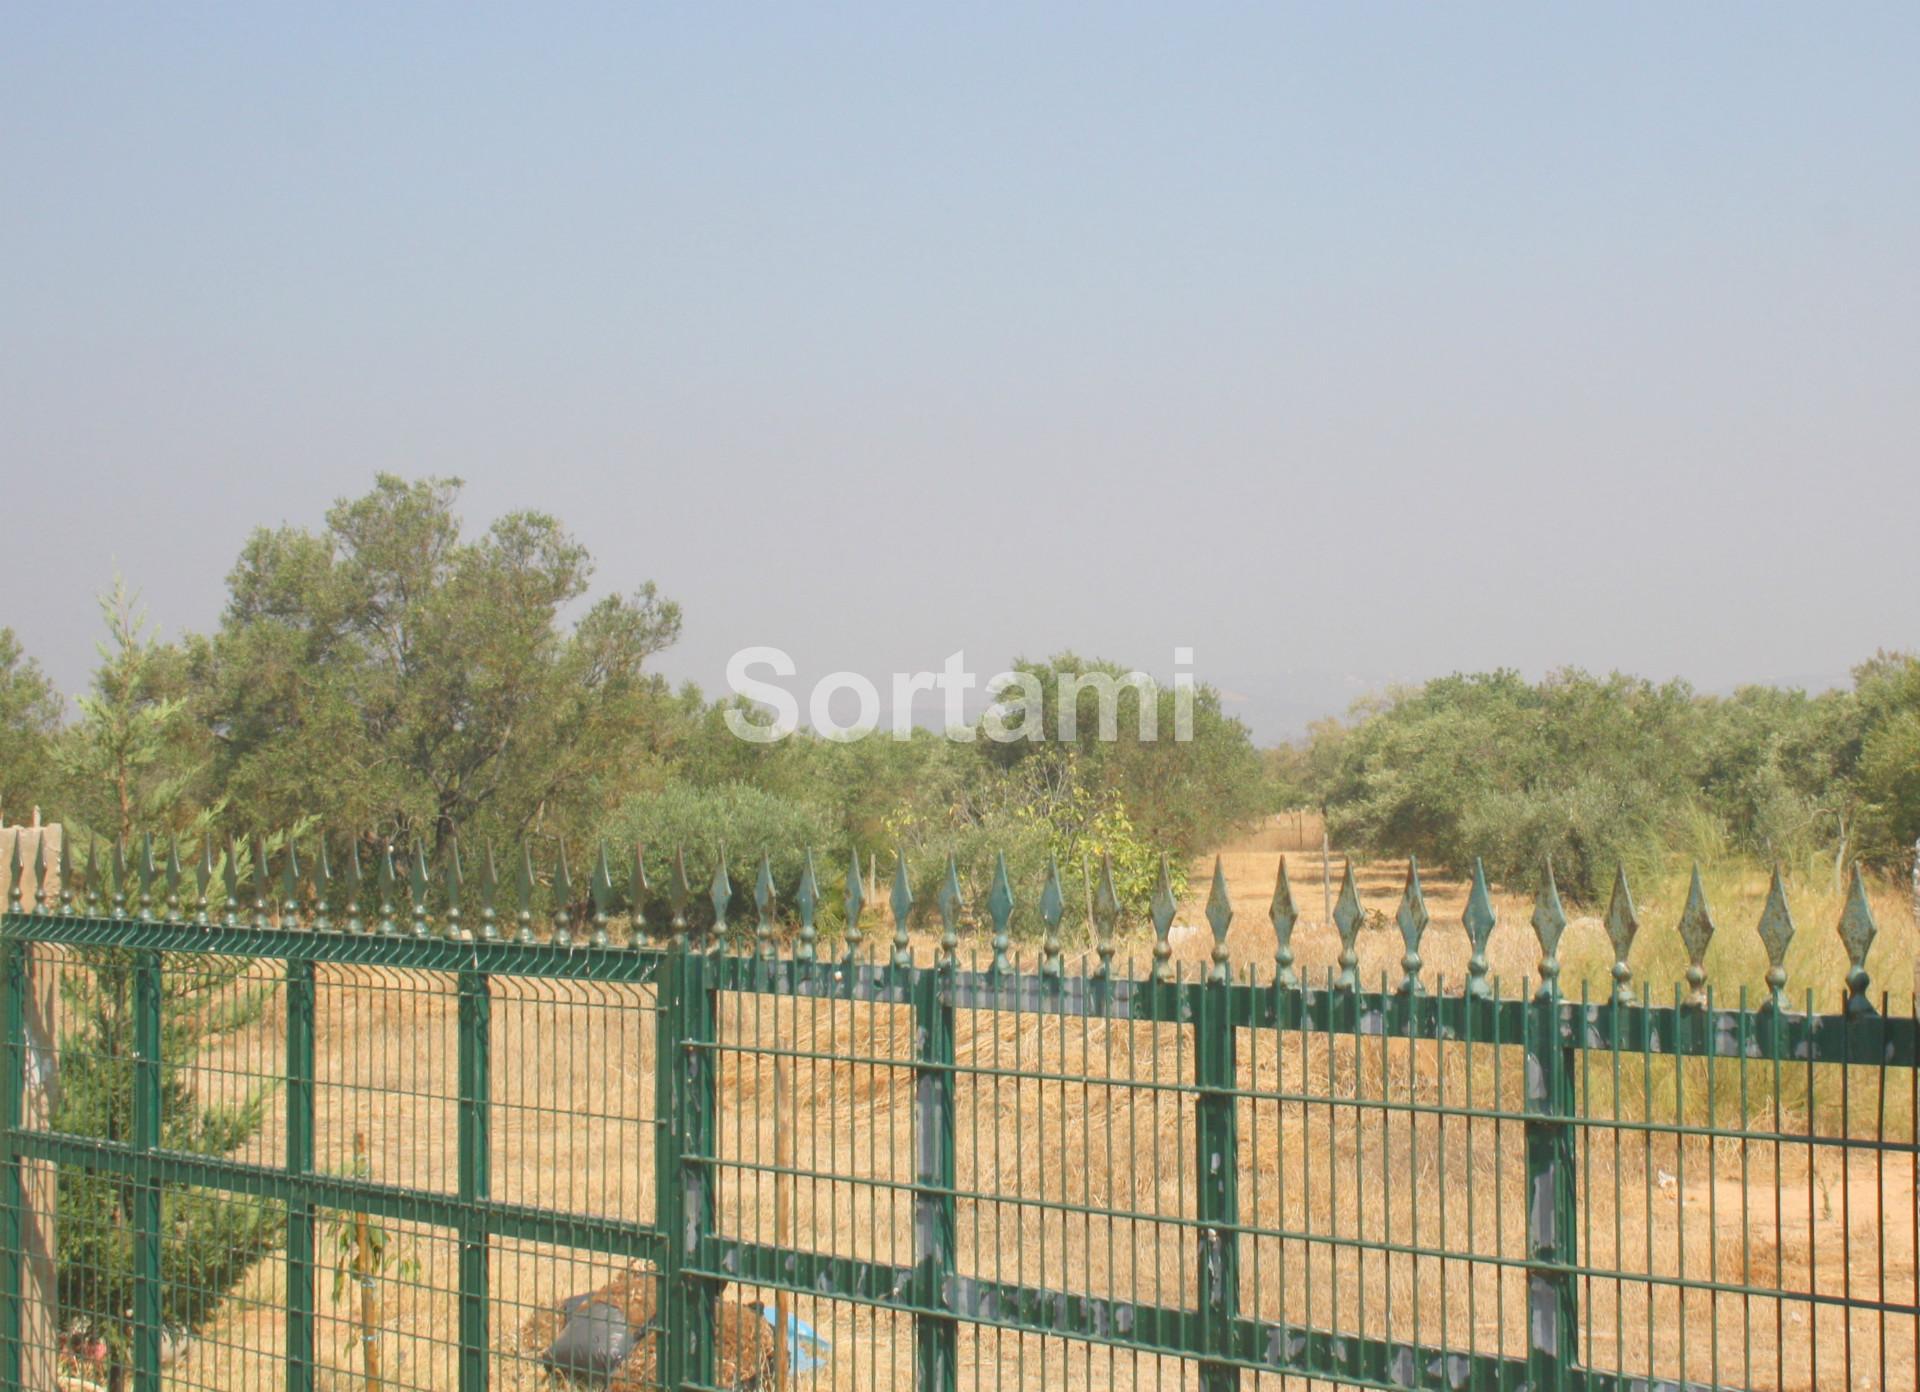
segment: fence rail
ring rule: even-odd
[[[1139,977],[1113,962],[1117,901],[1103,885],[1091,969],[1063,970],[1057,879],[1038,898],[1047,934],[1037,971],[1010,959],[1011,888],[1002,873],[981,903],[995,939],[987,962],[960,961],[961,886],[950,865],[935,901],[944,931],[931,962],[915,959],[906,865],[892,884],[893,940],[868,961],[858,869],[847,876],[844,936],[829,949],[815,929],[822,896],[810,862],[783,919],[765,862],[752,887],[750,951],[723,951],[736,894],[724,863],[700,892],[677,855],[667,871],[662,925],[639,860],[617,885],[604,853],[577,896],[566,867],[464,880],[458,862],[361,871],[235,848],[189,877],[152,847],[61,868],[16,843],[0,949],[0,1386],[68,1375],[115,1387],[552,1387],[574,1372],[609,1387],[1277,1387],[1300,1381],[1446,1392],[1657,1392],[1689,1388],[1912,1387],[1920,1329],[1916,1019],[1874,1007],[1864,964],[1876,930],[1857,877],[1839,931],[1852,964],[1837,1011],[1787,999],[1782,961],[1793,928],[1777,878],[1760,932],[1773,969],[1761,1004],[1716,1002],[1701,970],[1711,920],[1697,882],[1680,926],[1693,970],[1667,1003],[1632,992],[1626,963],[1637,926],[1623,879],[1607,918],[1621,962],[1607,1000],[1566,999],[1554,957],[1566,919],[1547,871],[1532,920],[1543,952],[1540,988],[1507,996],[1484,970],[1491,901],[1478,878],[1465,917],[1476,966],[1460,992],[1424,990],[1418,947],[1429,925],[1416,869],[1401,901],[1405,979],[1362,990],[1353,949],[1361,915],[1350,877],[1340,896],[1341,971],[1316,985],[1298,979],[1284,862],[1271,906],[1275,965],[1258,980],[1229,963],[1224,879],[1209,900],[1214,956],[1195,979],[1169,959],[1170,893],[1155,899],[1156,957]],[[58,1319],[32,1318],[25,1235],[32,1225],[59,1232]],[[59,1175],[53,1212],[29,1176],[48,1165]],[[618,1343],[599,1365],[577,1351],[594,1338]]]

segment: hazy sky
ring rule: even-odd
[[[654,579],[687,611],[667,672],[715,688],[735,648],[774,643],[812,671],[930,669],[958,647],[981,672],[1070,645],[1166,672],[1179,645],[1267,738],[1384,681],[1494,665],[1618,667],[1718,688],[1751,679],[1831,682],[1878,646],[1920,645],[1920,8],[1880,7],[1121,6],[530,6],[513,18],[457,6],[10,6],[0,22],[0,468],[6,598],[0,616],[67,689],[85,681],[96,630],[92,596],[121,569],[166,631],[213,626],[240,541],[258,523],[308,523],[381,470],[464,475],[474,522],[521,505],[555,512],[592,548],[603,589]]]

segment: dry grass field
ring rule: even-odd
[[[1815,1078],[1729,1062],[1648,1068],[1601,1053],[1582,1076],[1580,1281],[1581,1361],[1595,1368],[1754,1388],[1912,1388],[1916,1319],[1831,1304],[1843,1296],[1910,1309],[1916,1302],[1913,1074],[1822,1068]],[[1243,1311],[1264,1319],[1520,1357],[1526,1352],[1524,1186],[1520,1060],[1513,1047],[1244,1033],[1239,1043]],[[1194,1301],[1193,1053],[1189,1030],[968,1010],[958,1018],[959,1261],[963,1274],[1167,1306]],[[904,1009],[727,996],[721,1022],[721,1230],[774,1242],[780,1146],[791,1147],[791,1243],[900,1266],[911,1262],[912,1022]],[[644,1220],[654,1213],[652,988],[495,980],[492,1178],[497,1198]],[[320,1168],[347,1172],[359,1132],[375,1179],[446,1191],[454,1185],[455,1002],[450,979],[345,968],[324,973],[318,999]],[[455,1386],[457,1249],[450,1232],[395,1228],[389,1250],[400,1262],[378,1282],[378,1351],[388,1389]],[[963,1388],[1188,1388],[1197,1371],[1179,1361],[961,1326]],[[237,1390],[278,1386],[283,1274],[267,1260],[169,1370],[168,1387]],[[550,1386],[519,1332],[534,1315],[620,1271],[618,1262],[504,1243],[493,1260],[496,1387]],[[837,1390],[911,1387],[912,1325],[862,1306],[801,1297],[793,1310],[834,1344],[828,1368],[794,1385]],[[1300,830],[1274,826],[1222,853],[1237,917],[1228,945],[1237,968],[1271,972],[1272,938],[1264,915],[1283,839],[1298,845]],[[1721,928],[1707,963],[1722,995],[1760,994],[1765,961],[1753,932],[1765,883],[1733,876],[1709,882]],[[234,1098],[277,1077],[282,1023],[277,997],[259,1026],[200,1059],[196,1087]],[[1832,934],[1840,899],[1824,886],[1796,889],[1792,990],[1815,986],[1829,1002],[1845,961]],[[334,1292],[331,1269],[320,1280],[322,1389],[362,1389],[355,1286]],[[1464,886],[1427,876],[1426,981],[1436,990],[1465,976]],[[1301,972],[1315,979],[1335,964],[1339,945],[1323,917],[1318,853],[1288,852],[1302,920],[1294,936]],[[1635,976],[1667,991],[1685,960],[1669,940],[1683,885],[1646,886]],[[1891,885],[1874,897],[1881,930],[1869,967],[1910,1011],[1915,931]],[[1510,994],[1536,965],[1526,897],[1500,896],[1489,959]],[[1596,920],[1581,917],[1562,947],[1569,990],[1601,993],[1611,958]],[[1363,980],[1399,979],[1398,933],[1367,931],[1359,944]],[[1391,918],[1405,865],[1356,867],[1364,903]],[[286,1142],[276,1094],[248,1157],[277,1163]],[[1839,1133],[1890,1143],[1854,1149],[1752,1138]],[[1183,974],[1197,970],[1211,942],[1191,934],[1175,950]],[[1197,866],[1181,921],[1196,924],[1209,866]],[[1682,1116],[1723,1134],[1683,1139],[1657,1126]],[[1121,955],[1143,962],[1149,942],[1134,936]]]

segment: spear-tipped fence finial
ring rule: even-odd
[[[1114,880],[1111,852],[1102,850],[1099,882],[1094,895],[1093,916],[1096,931],[1097,977],[1104,980],[1112,976],[1112,964],[1116,949],[1116,934],[1121,908]]]
[[[850,863],[845,882],[845,959],[849,964],[858,962],[863,936],[858,926],[864,903],[859,852],[855,849],[850,852]]]
[[[903,849],[896,849],[896,871],[890,896],[890,906],[894,923],[894,931],[892,960],[895,967],[912,967],[912,955],[908,929],[909,917],[913,902],[907,864]]]
[[[1009,925],[1015,902],[1004,851],[997,853],[993,879],[985,905],[993,926],[991,970],[996,975],[1012,970],[1009,955],[1010,942]]]
[[[1222,859],[1217,854],[1205,911],[1206,917],[1212,930],[1213,942],[1208,980],[1217,983],[1227,983],[1230,978],[1229,966],[1230,958],[1227,941],[1233,915]]]
[[[412,923],[411,932],[414,939],[425,939],[433,935],[429,919],[429,898],[431,879],[424,843],[416,838],[413,848],[407,886]]]
[[[714,911],[714,924],[706,948],[711,953],[721,949],[728,926],[728,910],[734,893],[729,871],[726,848],[722,845],[717,861],[714,876],[709,889],[709,899]]]
[[[488,842],[484,847],[478,890],[479,912],[479,925],[476,935],[479,941],[494,942],[500,939],[497,903],[500,885],[495,854],[492,844]]]
[[[165,895],[166,916],[171,921],[181,921],[182,915],[181,885],[183,880],[183,872],[179,856],[177,836],[169,835],[162,873]],[[63,834],[63,849],[65,839]]]
[[[1163,852],[1160,857],[1155,889],[1149,905],[1155,931],[1152,976],[1155,981],[1164,982],[1172,980],[1170,930],[1179,905],[1173,889],[1169,859]]]
[[[647,946],[648,921],[646,917],[651,888],[645,869],[643,844],[635,842],[631,870],[629,876],[627,894],[629,917],[629,947],[637,949]]]
[[[550,940],[555,947],[569,948],[573,946],[572,922],[573,918],[573,890],[564,840],[557,845],[555,866],[552,875],[550,913],[551,927]]]
[[[515,878],[516,912],[516,925],[515,940],[522,945],[531,945],[537,940],[533,927],[533,902],[535,878],[530,845],[522,840]]]
[[[1632,1005],[1630,952],[1639,929],[1637,914],[1623,866],[1618,866],[1604,922],[1615,956],[1612,972],[1614,983],[1613,998],[1618,1005]]]
[[[289,930],[299,927],[302,906],[300,901],[301,885],[301,873],[295,844],[289,838],[281,873],[280,927]]]
[[[668,885],[668,898],[670,913],[671,943],[676,950],[687,950],[690,945],[688,910],[692,901],[692,886],[686,868],[684,847],[676,847],[674,854]]]
[[[1785,956],[1795,931],[1790,909],[1785,893],[1781,868],[1777,863],[1772,870],[1768,894],[1756,931],[1768,955],[1769,967],[1766,977],[1771,1007],[1777,1011],[1785,1011],[1789,1005],[1785,991],[1787,976],[1784,966]]]
[[[949,851],[943,880],[936,901],[942,925],[942,932],[936,966],[948,969],[956,968],[958,964],[958,929],[963,900],[955,856]]]
[[[1039,903],[1040,914],[1044,926],[1041,973],[1049,977],[1059,977],[1062,973],[1063,948],[1059,927],[1064,915],[1065,901],[1056,859],[1050,853],[1048,861],[1048,868]]]
[[[270,864],[264,836],[256,831],[250,839],[250,856],[249,885],[252,895],[253,927],[258,930],[269,928],[271,915]]]
[[[1559,893],[1550,857],[1543,861],[1541,876],[1530,921],[1541,949],[1539,996],[1544,999],[1558,994],[1561,965],[1558,956],[1558,947],[1568,921]]]
[[[816,960],[817,942],[816,916],[820,900],[820,893],[815,867],[813,852],[810,846],[804,853],[801,876],[795,891],[795,904],[799,919],[799,928],[794,947],[795,960],[811,963]]]
[[[1358,933],[1365,918],[1365,911],[1359,900],[1350,859],[1345,861],[1341,886],[1334,910],[1335,924],[1342,947],[1339,959],[1340,968],[1334,983],[1337,990],[1355,991],[1359,989],[1357,942]]]
[[[469,937],[463,925],[464,876],[457,837],[449,835],[443,856],[442,885],[446,901],[445,937],[456,940],[463,940]]]
[[[154,886],[159,876],[154,854],[153,834],[149,831],[142,834],[139,851],[137,867],[139,890],[138,916],[145,921],[154,919]],[[43,833],[40,844],[43,856],[45,839]]]
[[[590,892],[593,909],[593,926],[590,941],[595,948],[604,949],[611,945],[609,927],[616,902],[605,841],[598,843],[595,863],[590,881]]]
[[[1489,966],[1486,951],[1490,935],[1497,923],[1482,860],[1476,856],[1470,892],[1462,916],[1462,923],[1469,939],[1470,953],[1465,990],[1469,997],[1490,998],[1493,994],[1488,974]]]
[[[1275,980],[1277,985],[1288,988],[1298,988],[1299,980],[1294,964],[1295,956],[1292,944],[1292,935],[1298,916],[1288,873],[1286,857],[1283,853],[1279,858],[1275,886],[1268,914],[1275,935]]]
[[[1419,952],[1420,943],[1430,922],[1430,914],[1425,902],[1418,874],[1417,856],[1410,856],[1407,877],[1401,901],[1396,912],[1396,922],[1401,934],[1405,951],[1402,965],[1405,973],[1400,988],[1402,993],[1416,993],[1421,989],[1420,976],[1422,962]]]
[[[364,912],[367,895],[367,878],[361,855],[361,839],[356,836],[348,843],[348,858],[345,870],[345,901],[346,931],[351,935],[363,935],[366,931]]]
[[[1851,1017],[1869,1017],[1877,1014],[1868,994],[1870,982],[1866,967],[1867,957],[1877,933],[1877,927],[1871,911],[1860,866],[1853,867],[1846,901],[1837,930],[1848,955],[1849,967],[1846,983],[1845,1011]]]
[[[332,915],[335,880],[324,834],[318,840],[313,866],[312,887],[316,931],[324,933],[334,931],[335,925]]]
[[[755,938],[758,955],[764,960],[773,960],[776,954],[774,929],[776,897],[775,884],[768,852],[763,852],[755,879],[753,895],[756,912]]]
[[[1704,889],[1698,863],[1693,866],[1688,894],[1677,929],[1690,959],[1686,974],[1689,990],[1686,1003],[1690,1006],[1704,1008],[1707,1003],[1705,957],[1716,929]]]

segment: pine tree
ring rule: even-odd
[[[135,829],[160,824],[206,834],[216,809],[181,813],[182,795],[198,774],[184,756],[183,702],[165,695],[160,650],[147,638],[135,600],[119,584],[103,602],[110,635],[79,723],[68,732],[60,755],[78,806],[115,847],[110,877],[97,851],[88,857],[85,893],[96,901],[126,904],[154,882],[152,842],[143,842],[138,872],[126,862]],[[275,990],[273,978],[245,959],[164,962],[161,987],[161,1145],[170,1151],[228,1156],[260,1130],[275,1070],[263,1067],[239,1096],[210,1096],[192,1084],[192,1064],[209,1046],[258,1026]],[[76,954],[61,972],[60,1087],[52,1115],[55,1130],[117,1142],[133,1140],[135,951],[92,948]],[[125,1386],[132,1341],[134,1182],[127,1177],[65,1166],[58,1175],[57,1259],[62,1323],[105,1341],[109,1356],[108,1387],[117,1392]],[[277,1243],[284,1226],[274,1206],[259,1198],[171,1185],[161,1200],[161,1319],[174,1330],[196,1329],[257,1260]],[[230,852],[215,883],[237,887],[241,869]]]

